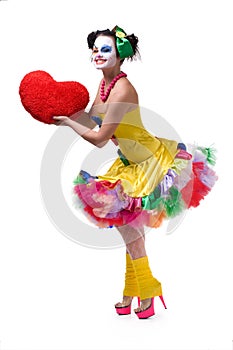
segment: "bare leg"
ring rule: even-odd
[[[130,226],[126,225],[117,228],[121,235],[125,243],[127,252],[128,252],[133,260],[141,257],[146,256],[145,243],[145,238],[144,229],[142,228],[138,228],[136,229]]]
[[[130,226],[124,225],[126,226],[118,227],[117,228],[121,235],[125,243],[127,252],[130,254],[132,260],[138,259],[146,256],[145,241],[145,236],[144,229],[143,227],[135,229]],[[134,311],[141,311],[145,309],[150,306],[151,300],[150,298],[148,299],[141,300],[141,306]],[[116,306],[123,306],[128,305],[132,302],[132,297],[128,296],[123,296],[123,300],[122,303],[117,303]]]

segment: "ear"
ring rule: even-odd
[[[123,63],[123,61],[118,55],[116,58],[116,63],[120,65],[119,66]]]

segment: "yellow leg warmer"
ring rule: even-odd
[[[127,252],[126,257],[126,264],[125,281],[125,285],[123,293],[124,296],[139,296],[139,290],[137,281],[134,269],[130,255]]]
[[[149,264],[148,257],[146,256],[144,257],[133,260],[132,261],[136,276],[139,288],[139,292],[138,296],[140,296],[141,300],[142,300],[153,297],[162,295],[162,290],[161,283],[155,278],[154,278],[150,269]]]

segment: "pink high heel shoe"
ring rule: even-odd
[[[154,315],[155,314],[154,307],[154,298],[155,297],[151,298],[151,303],[149,307],[144,310],[136,312],[135,310],[135,313],[138,317],[140,319],[145,319],[150,317]],[[160,298],[160,299],[163,304],[164,308],[167,309],[167,308],[162,295],[158,297]],[[139,301],[140,303],[140,300],[138,297]]]
[[[115,304],[116,311],[118,315],[127,315],[131,314],[131,308],[132,300],[131,303],[129,305],[125,306],[116,306]],[[138,298],[138,308],[140,305],[140,298]],[[133,298],[132,299],[133,301]]]

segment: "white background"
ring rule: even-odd
[[[232,44],[233,22],[233,2],[224,0],[169,1],[120,1],[114,2],[100,1],[39,1],[9,0],[0,2],[0,64],[1,172],[0,192],[1,202],[0,269],[0,350],[116,350],[120,349],[149,350],[232,350],[232,204],[232,141],[232,107],[233,55]],[[147,237],[147,250],[153,272],[162,282],[168,309],[164,311],[158,299],[155,304],[157,315],[151,319],[139,321],[133,314],[128,317],[117,317],[113,305],[120,300],[123,286],[125,253],[123,248],[112,250],[94,250],[76,244],[58,232],[49,219],[43,207],[40,192],[40,165],[44,149],[57,127],[38,123],[25,112],[19,100],[18,89],[22,77],[30,71],[40,69],[47,71],[57,80],[76,80],[86,85],[93,100],[101,74],[91,66],[86,41],[87,33],[97,29],[113,28],[116,24],[139,36],[142,61],[124,64],[124,70],[138,91],[141,105],[151,109],[165,118],[180,134],[185,140],[208,146],[214,143],[218,151],[217,171],[220,178],[214,189],[198,209],[190,211],[181,225],[172,235],[166,235],[163,229],[150,231]]]

